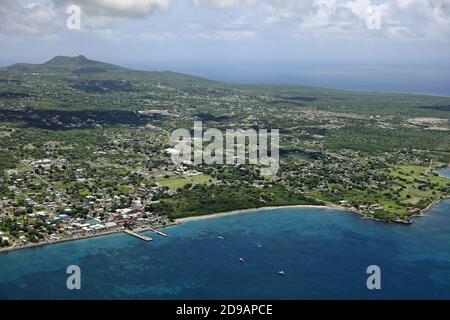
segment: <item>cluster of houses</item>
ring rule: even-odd
[[[43,233],[44,237],[43,241],[54,241],[66,238],[81,237],[123,230],[126,228],[137,228],[142,229],[158,227],[167,223],[165,219],[155,213],[145,212],[144,206],[133,206],[132,208],[120,209],[103,215],[103,217],[96,217],[89,215],[85,218],[76,218],[64,213],[56,214],[45,212],[38,212],[26,215],[26,219],[32,227],[37,221],[42,222],[47,225],[53,227],[56,231],[51,233],[47,230]],[[4,232],[0,231],[0,239],[2,243],[13,244],[17,246],[25,245],[29,243],[27,236],[21,232],[17,239],[13,239]],[[41,232],[45,230],[39,229]]]
[[[122,230],[129,227],[132,228],[144,228],[160,226],[165,224],[166,222],[162,217],[157,215],[157,214],[145,212],[143,208],[137,209],[128,208],[124,209],[118,209],[114,212],[105,214],[103,218],[95,217],[90,217],[86,219],[77,218],[73,219],[64,214],[57,215],[53,218],[59,221],[59,231],[62,232],[71,237],[75,237],[114,231]]]
[[[363,212],[372,214],[382,212],[384,212],[384,207],[377,203],[369,205],[362,204],[359,204],[357,208],[360,212]],[[337,202],[339,203],[338,204],[343,207],[351,207],[350,203],[346,200],[341,200]]]
[[[59,181],[52,181],[51,172],[63,172],[68,169],[76,176],[70,183],[76,183],[80,189],[92,187],[94,182],[92,177],[86,178],[86,168],[78,167],[65,159],[49,155],[49,158],[34,160],[24,160],[23,163],[29,168],[25,170],[14,169],[7,171],[8,182],[2,177],[0,182],[6,185],[10,195],[0,198],[0,228],[2,232],[0,244],[25,245],[32,240],[26,233],[33,230],[45,237],[39,241],[52,241],[67,237],[77,237],[107,232],[118,231],[126,227],[137,228],[156,227],[166,223],[165,219],[154,213],[145,211],[145,205],[151,203],[155,193],[163,194],[171,191],[159,184],[135,187],[133,191],[123,194],[115,195],[108,193],[106,189],[96,188],[95,192],[74,198],[66,188],[54,189],[54,183]],[[20,219],[15,219],[21,229],[29,231],[20,231],[19,235],[12,237],[7,230],[1,228],[2,219],[20,217]],[[186,174],[194,175],[198,173],[187,169],[177,167],[170,171],[177,175],[182,171],[186,170]],[[39,227],[35,227],[36,222],[39,222]]]

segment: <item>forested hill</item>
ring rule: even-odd
[[[3,68],[3,71],[13,76],[23,76],[31,75],[44,77],[47,76],[61,76],[75,78],[121,79],[151,81],[159,81],[179,86],[183,86],[195,84],[200,85],[217,86],[220,82],[209,80],[199,77],[192,76],[169,71],[142,71],[130,69],[115,65],[89,59],[82,55],[73,57],[63,56],[57,56],[42,64],[37,64],[17,63],[9,67]]]
[[[76,111],[85,110],[132,110],[163,109],[169,112],[174,109],[197,108],[196,113],[209,112],[219,113],[242,112],[240,105],[246,105],[250,102],[252,108],[263,110],[269,108],[305,111],[305,108],[314,108],[321,111],[342,112],[368,116],[386,116],[399,117],[404,120],[414,117],[427,117],[449,118],[450,98],[396,93],[355,92],[303,86],[259,85],[236,85],[169,71],[139,71],[89,59],[82,55],[73,57],[57,56],[41,64],[33,64],[19,63],[0,69],[0,109],[20,109],[29,108],[34,109]]]

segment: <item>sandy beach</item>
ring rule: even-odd
[[[291,208],[311,208],[332,209],[337,210],[346,211],[350,212],[350,210],[339,206],[311,205],[290,205],[288,206],[273,206],[254,208],[244,209],[225,212],[222,212],[205,215],[185,217],[183,218],[179,218],[174,221],[177,223],[181,223],[200,220],[209,219],[220,217],[235,215],[255,212],[262,211],[278,209]]]
[[[186,217],[184,218],[179,218],[175,220],[175,224],[182,223],[199,220],[210,219],[220,217],[242,214],[269,210],[289,208],[311,208],[330,209],[340,211],[344,213],[350,213],[359,215],[363,219],[371,220],[385,223],[389,223],[410,224],[410,222],[402,220],[387,221],[368,216],[362,212],[358,210],[333,204],[328,204],[326,205],[299,205],[277,206],[272,206],[256,208],[252,208],[232,211],[215,213],[206,215]],[[436,204],[441,201],[446,199],[442,199],[430,204],[430,208]]]

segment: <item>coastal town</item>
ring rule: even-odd
[[[249,166],[233,166],[224,171],[219,168],[213,169],[207,166],[171,165],[167,150],[161,156],[163,165],[155,169],[142,166],[143,162],[136,160],[126,165],[139,168],[125,174],[113,182],[104,172],[95,169],[95,162],[76,164],[56,155],[57,146],[49,144],[42,151],[49,157],[37,160],[23,159],[18,167],[6,170],[1,182],[8,189],[0,202],[1,242],[2,248],[17,248],[107,234],[127,230],[145,230],[162,227],[174,222],[171,214],[161,204],[161,200],[168,199],[203,186],[214,188],[224,188],[235,184],[239,176],[239,185],[247,185],[263,191],[276,185],[283,186],[287,192],[298,193],[320,200],[311,203],[331,206],[354,211],[366,217],[382,218],[386,211],[384,205],[396,205],[400,211],[404,208],[394,198],[389,202],[380,202],[376,197],[376,192],[391,188],[393,197],[399,198],[411,182],[415,191],[434,196],[433,201],[441,199],[434,189],[444,195],[448,190],[449,182],[435,174],[432,169],[424,170],[415,178],[414,171],[425,167],[419,163],[415,166],[405,166],[414,158],[402,156],[403,160],[398,161],[400,155],[389,153],[363,161],[350,152],[343,153],[310,151],[309,155],[320,159],[313,161],[282,161],[282,174],[270,180],[257,175],[256,169]],[[425,202],[407,206],[405,214],[391,220],[409,224],[413,217],[421,214],[429,203]],[[113,153],[107,145],[93,151],[104,165],[106,160],[99,156],[109,154],[129,154],[126,148],[121,147]],[[348,191],[374,190],[374,200],[367,197],[348,196]],[[122,146],[126,143],[132,143],[132,139],[124,137],[124,141],[112,140],[115,145]],[[400,170],[395,173],[381,169],[395,166],[402,169],[402,162],[406,172]],[[261,196],[256,206],[272,204]],[[395,179],[400,179],[404,185],[397,184]],[[71,172],[71,177],[66,177],[66,172]],[[138,153],[134,158],[140,158]]]
[[[174,223],[180,218],[255,208],[307,205],[332,207],[354,212],[364,217],[385,222],[412,223],[415,217],[423,215],[431,206],[450,195],[450,179],[440,176],[437,170],[450,164],[450,124],[447,107],[450,103],[448,98],[407,95],[354,93],[333,90],[299,87],[269,87],[235,86],[177,74],[141,73],[82,58],[57,57],[42,65],[16,65],[0,70],[0,242],[3,251],[118,232],[156,229]],[[224,132],[228,129],[280,129],[280,167],[275,176],[263,176],[261,164],[194,164],[190,161],[176,165],[171,159],[174,145],[170,140],[170,133],[179,128],[193,129],[194,121],[202,121],[205,130],[211,128]],[[103,72],[91,74],[82,70],[93,67]],[[186,143],[194,144],[194,137]]]

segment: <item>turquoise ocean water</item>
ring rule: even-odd
[[[276,209],[190,222],[162,229],[170,236],[166,238],[149,233],[154,239],[151,243],[122,234],[57,244],[0,255],[0,299],[273,299],[450,299],[450,201],[444,201],[435,206],[425,218],[417,219],[413,225],[386,224],[362,219],[354,214],[330,209],[304,208]],[[366,288],[367,266],[376,264],[381,268],[381,290],[371,291]],[[81,269],[81,290],[68,290],[66,286],[66,267],[77,264]],[[285,272],[284,276],[277,274],[281,269]]]

